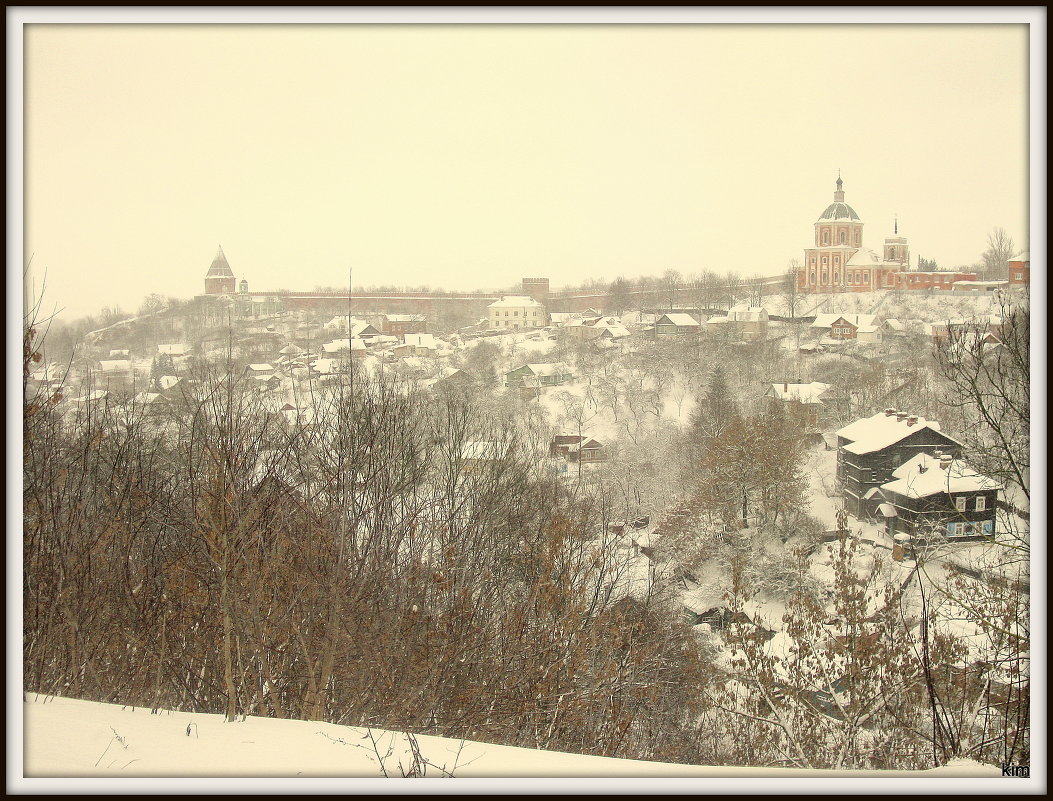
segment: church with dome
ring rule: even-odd
[[[805,249],[803,265],[798,273],[798,289],[803,292],[862,292],[895,288],[898,274],[909,269],[909,248],[907,238],[898,234],[898,221],[894,226],[893,235],[885,237],[881,254],[863,246],[863,222],[854,209],[846,203],[842,179],[838,176],[832,202],[825,209],[814,224],[814,241],[811,247]]]

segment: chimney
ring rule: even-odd
[[[892,408],[886,408],[884,411],[884,415],[887,417],[892,416],[896,414],[896,410]]]
[[[953,459],[952,455],[948,454],[941,454],[939,458],[940,466],[941,470],[948,470]]]
[[[918,416],[912,415],[907,418],[907,422],[908,428],[918,423]]]
[[[924,460],[922,460],[919,464],[919,473],[923,473],[927,471],[927,466]]]
[[[897,421],[903,421],[908,416],[907,413],[903,412],[896,412],[896,415]]]

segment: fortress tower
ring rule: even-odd
[[[235,289],[235,277],[220,246],[205,277],[205,295],[213,295],[233,294]]]

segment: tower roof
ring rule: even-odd
[[[216,254],[205,277],[226,277],[233,278],[234,276],[220,245]]]
[[[844,202],[834,202],[829,205],[820,216],[818,221],[839,220],[843,220],[860,221],[860,218],[853,208]]]
[[[819,218],[818,222],[838,220],[860,221],[859,216],[851,206],[844,202],[843,182],[839,172],[836,184],[836,189],[834,193],[834,202],[827,207]]]

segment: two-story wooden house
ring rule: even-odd
[[[952,540],[975,540],[994,536],[996,502],[1002,485],[948,454],[931,455],[921,452],[893,471],[894,480],[882,485],[879,491],[884,501],[878,508],[886,523],[886,530],[890,536],[900,533],[910,534],[915,544],[929,542],[935,535]]]
[[[837,460],[837,480],[847,512],[859,519],[874,517],[881,502],[880,487],[892,480],[894,471],[919,454],[933,454],[938,451],[957,457],[961,456],[962,444],[941,432],[939,423],[892,409],[887,409],[870,417],[858,420],[836,432],[838,449]]]

